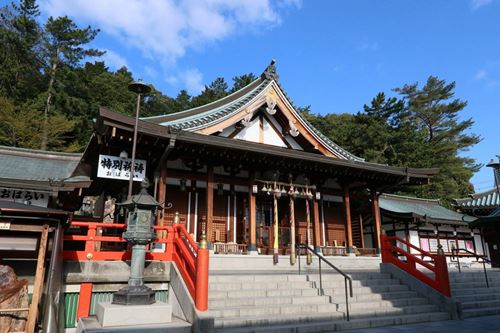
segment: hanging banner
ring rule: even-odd
[[[103,155],[99,155],[98,172],[96,177],[103,178],[107,178],[123,180],[129,180],[130,176],[131,164],[131,159],[127,158],[121,158],[117,156]],[[146,170],[146,161],[144,160],[136,159],[134,165],[135,163],[134,172],[134,181],[141,181],[145,178]]]
[[[20,190],[5,188],[0,188],[0,200],[21,203],[41,207],[47,207],[48,205],[49,193],[45,192],[41,192],[26,190]]]

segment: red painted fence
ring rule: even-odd
[[[165,244],[165,250],[160,252],[146,251],[146,260],[174,261],[195,303],[196,308],[201,311],[206,311],[208,307],[208,249],[200,249],[183,225],[174,226],[154,226],[158,238],[150,244],[152,249],[155,244]],[[73,221],[71,227],[82,229],[87,233],[82,235],[76,235],[67,233],[64,237],[65,247],[63,254],[65,260],[85,261],[130,260],[131,256],[131,250],[101,250],[98,242],[121,243],[126,243],[125,239],[120,236],[106,236],[98,235],[98,231],[104,229],[108,231],[115,229],[121,232],[126,228],[126,224],[119,224]],[[82,283],[77,314],[77,318],[89,316],[92,287],[92,283]],[[68,250],[72,242],[84,242],[84,250]]]
[[[435,255],[421,249],[398,237],[381,235],[382,255],[382,263],[391,263],[415,277],[433,288],[445,296],[449,297],[451,296],[449,279],[445,255]],[[413,254],[402,248],[397,246],[397,242],[406,245],[408,249],[412,248],[418,252],[418,254]],[[432,277],[417,268],[417,264],[421,265],[433,273]],[[422,260],[421,257],[429,257],[431,262]],[[402,261],[400,257],[406,257]]]

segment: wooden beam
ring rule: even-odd
[[[35,330],[36,323],[38,315],[38,308],[42,294],[44,278],[45,262],[45,258],[49,229],[49,225],[44,225],[41,233],[36,270],[34,284],[32,300],[29,309],[28,317],[26,327],[26,333],[33,333]]]
[[[213,224],[212,226],[213,220],[213,215],[214,183],[214,179],[213,166],[207,164],[207,177],[206,200],[206,234],[208,242],[213,242]]]
[[[157,201],[163,206],[160,210],[160,214],[158,214],[156,224],[161,226],[165,225],[165,218],[164,220],[165,211],[164,209],[166,201],[166,188],[167,168],[165,163],[163,166],[162,164],[160,171],[160,175],[158,183],[158,196]]]

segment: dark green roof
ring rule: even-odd
[[[78,175],[74,175],[75,170],[79,164],[82,154],[64,153],[0,146],[0,186],[11,187],[33,188],[40,188],[40,186],[47,188],[60,187],[64,187],[65,184],[72,183],[89,182],[89,177]]]
[[[468,198],[455,199],[455,203],[457,207],[467,210],[478,209],[492,209],[500,207],[500,197],[497,189],[494,188],[487,191],[473,194]]]
[[[463,214],[458,213],[452,210],[446,208],[440,205],[439,200],[426,199],[386,194],[382,194],[379,200],[380,208],[390,214],[397,215],[408,218],[417,218],[423,221],[431,223],[456,224],[461,224],[465,225],[477,219],[476,218]]]
[[[274,83],[278,86],[292,107],[293,103],[279,83],[274,62],[272,62],[260,77],[241,89],[225,97],[211,103],[198,107],[176,113],[152,117],[140,118],[143,120],[165,126],[188,131],[194,131],[214,125],[221,122],[242,111],[242,109],[270,85]],[[331,150],[348,160],[359,161],[365,160],[350,153],[333,142],[329,138],[324,135],[311,124],[294,108],[297,115],[306,127],[321,141]]]

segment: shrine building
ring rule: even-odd
[[[139,179],[146,176],[153,185],[150,192],[163,205],[157,221],[157,225],[183,224],[196,241],[204,231],[215,253],[287,254],[295,243],[308,243],[316,249],[334,254],[377,254],[380,248],[381,219],[379,205],[379,195],[392,187],[427,183],[438,170],[390,166],[366,162],[337,145],[320,132],[300,114],[280,84],[274,60],[257,79],[241,89],[212,103],[180,112],[139,119],[138,130],[136,173]],[[130,156],[135,118],[101,108],[95,127],[95,132],[82,158],[82,169],[89,170],[94,181],[83,195],[110,195],[118,201],[125,199],[128,175],[126,157]],[[134,192],[139,188],[136,181]]]

